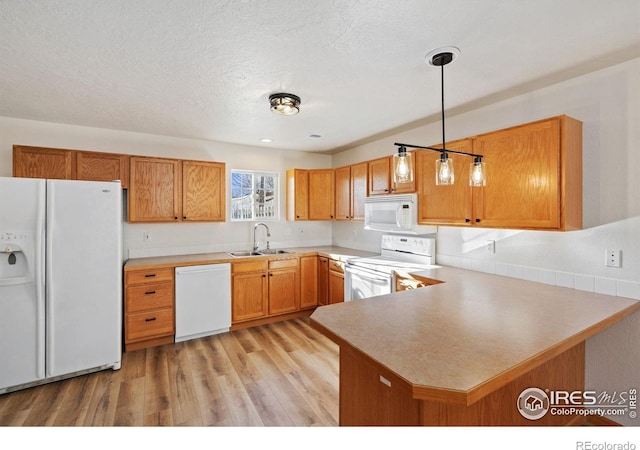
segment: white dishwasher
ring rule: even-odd
[[[175,341],[179,342],[229,331],[231,324],[231,272],[229,263],[212,264],[180,267],[175,267],[175,283],[176,305],[175,314],[176,328]]]

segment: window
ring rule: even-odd
[[[236,170],[232,170],[231,175],[231,191],[232,195],[231,204],[231,221],[247,221],[261,219],[267,220],[271,219],[275,220],[279,218],[278,209],[279,200],[278,197],[278,173],[258,172]]]

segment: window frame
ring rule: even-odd
[[[237,169],[231,169],[230,186],[230,200],[231,204],[230,211],[230,221],[235,222],[266,221],[278,221],[280,218],[280,172]],[[251,193],[249,194],[251,198],[249,202],[250,207],[251,217],[235,217],[236,209],[234,206],[236,198],[242,197],[234,197],[234,174],[245,175],[251,175]],[[257,177],[273,177],[273,197],[271,207],[276,210],[268,216],[258,216],[258,208],[261,204],[266,206],[267,200],[261,203],[256,201],[256,195],[258,195],[256,184]]]

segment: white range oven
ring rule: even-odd
[[[345,268],[345,285],[344,300],[348,301],[392,293],[395,289],[395,282],[393,273],[395,270],[410,273],[429,269],[435,265],[435,235],[414,236],[390,235],[384,234],[382,238],[381,247],[381,254],[373,257],[352,258],[347,261]]]

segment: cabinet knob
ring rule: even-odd
[[[175,215],[174,220],[178,220],[178,216],[176,216]]]
[[[480,218],[476,218],[475,221],[477,223],[481,222],[481,219]]]
[[[268,275],[271,277],[273,277],[273,274],[271,273]]]
[[[296,218],[300,218],[300,216],[298,215],[296,215]]]
[[[384,192],[389,192],[389,190],[388,189],[384,189]]]
[[[332,215],[329,217],[333,219],[335,217]]]
[[[263,274],[262,277],[265,278],[266,276],[266,274]]]
[[[186,220],[188,218],[185,216],[183,216],[183,220]]]

